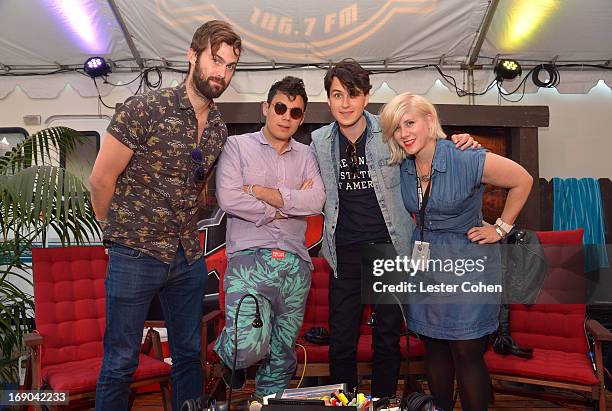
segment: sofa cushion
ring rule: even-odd
[[[43,381],[47,382],[53,391],[68,391],[71,395],[89,391],[95,389],[101,366],[102,361],[102,357],[98,357],[47,366],[42,369],[42,373]],[[165,362],[157,360],[144,354],[139,354],[139,365],[133,377],[134,381],[170,375],[171,370],[171,366]]]
[[[329,360],[328,354],[329,350],[329,346],[312,344],[307,342],[299,341],[307,350],[307,357],[308,363],[327,363]],[[357,348],[357,362],[369,362],[373,360],[372,341],[372,335],[369,334],[360,336]],[[410,337],[410,358],[418,358],[424,356],[424,345],[417,337]],[[296,351],[299,364],[304,362],[304,351],[298,346]],[[400,343],[402,358],[405,358],[406,346],[405,337],[401,337]]]
[[[581,354],[585,356],[588,351],[587,342],[584,333],[584,325],[586,310],[585,304],[536,304],[531,306],[523,305],[510,305],[510,328],[512,337],[521,346]]]
[[[102,353],[102,342],[105,325],[105,289],[104,284],[108,258],[102,246],[39,248],[32,249],[33,261],[34,297],[36,310],[36,329],[44,337],[44,346],[41,362],[42,366],[100,357]]]
[[[556,350],[535,348],[532,359],[525,359],[510,355],[506,356],[501,355],[494,352],[490,349],[485,355],[485,361],[491,374],[495,374],[514,375],[524,377],[549,380],[551,381],[573,383],[585,385],[593,385],[597,384],[597,379],[592,367],[591,363],[586,354],[565,352]]]
[[[541,231],[536,233],[543,247],[548,266],[548,272],[537,301],[538,304],[583,304],[586,300],[586,284],[584,274],[584,253],[582,239],[584,229],[575,230],[553,231]]]

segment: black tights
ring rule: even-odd
[[[430,390],[434,398],[435,404],[447,411],[451,411],[453,407],[454,378],[457,378],[462,408],[466,411],[480,411],[487,410],[490,394],[490,377],[483,357],[486,347],[487,336],[471,340],[443,340],[424,337],[426,351],[425,356],[425,370]]]

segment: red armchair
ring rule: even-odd
[[[606,403],[601,346],[602,341],[612,341],[612,334],[596,321],[586,319],[586,304],[539,304],[529,305],[510,305],[510,334],[518,345],[533,348],[533,358],[525,359],[510,355],[502,356],[490,349],[484,356],[493,380],[536,385],[543,387],[554,387],[556,392],[522,389],[516,384],[511,388],[506,385],[497,385],[495,391],[518,393],[526,396],[570,403],[596,402],[601,410],[606,410]],[[538,302],[574,301],[584,301],[583,257],[581,250],[583,229],[578,230],[537,233],[544,248],[549,267],[549,273]],[[585,330],[594,339],[595,371],[588,355],[589,347]],[[572,394],[566,395],[558,389],[569,390]],[[557,246],[562,244],[571,245],[567,247]]]
[[[23,339],[31,354],[28,381],[31,389],[47,388],[56,391],[68,391],[70,403],[93,398],[101,365],[103,350],[103,337],[105,325],[105,277],[108,258],[103,247],[70,247],[41,249],[32,249],[36,331]],[[133,387],[155,383],[160,383],[165,410],[171,410],[169,386],[171,367],[163,361],[158,333],[150,327],[139,361],[139,366],[133,378]],[[155,358],[145,354],[151,351],[155,354]]]

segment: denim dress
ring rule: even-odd
[[[484,186],[481,182],[486,151],[482,149],[459,151],[451,141],[438,139],[432,165],[432,176],[429,200],[426,205],[422,240],[430,243],[430,259],[439,259],[484,258],[487,263],[482,266],[483,270],[469,275],[457,274],[459,270],[454,272],[430,270],[417,273],[431,282],[454,282],[460,284],[463,280],[476,282],[484,279],[491,284],[501,283],[501,262],[499,245],[478,245],[470,242],[466,234],[470,228],[482,225],[482,199]],[[438,339],[457,340],[475,339],[494,332],[498,326],[499,303],[501,299],[499,294],[474,294],[458,292],[459,297],[441,293],[428,294],[427,298],[413,297],[409,299],[407,320],[409,329],[418,334]],[[412,243],[421,238],[417,177],[414,158],[409,157],[401,165],[401,192],[406,209],[417,216],[417,227],[413,230]]]

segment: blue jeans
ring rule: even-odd
[[[172,361],[172,404],[175,411],[180,409],[184,400],[201,396],[203,391],[203,382],[200,361],[200,321],[203,313],[202,300],[207,273],[203,257],[191,266],[187,262],[181,245],[171,265],[164,263],[135,249],[112,243],[109,249],[109,260],[106,279],[106,331],[104,337],[104,355],[96,392],[95,410],[121,411],[128,410],[131,378],[137,368],[145,318],[153,297],[158,293],[166,323]]]

